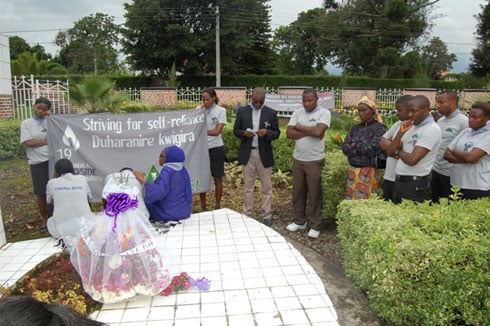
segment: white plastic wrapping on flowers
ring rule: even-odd
[[[113,206],[120,205],[115,210],[106,209],[95,216],[93,224],[83,219],[80,235],[76,241],[70,248],[70,259],[81,278],[84,289],[94,300],[104,303],[113,303],[125,300],[139,294],[148,296],[157,295],[167,287],[171,281],[168,269],[164,264],[159,248],[159,243],[162,239],[149,222],[142,212],[134,206],[127,205],[128,195],[132,201],[136,198],[135,193],[126,188],[118,188],[119,193],[111,192],[122,198],[122,203],[126,198],[126,203],[121,204],[117,201],[111,201]]]

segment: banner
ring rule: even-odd
[[[65,158],[72,160],[76,173],[87,177],[93,196],[93,201],[100,201],[104,180],[107,175],[126,167],[141,171],[148,175],[154,170],[160,171],[158,160],[161,151],[167,146],[176,145],[182,148],[186,154],[185,166],[189,172],[194,193],[207,192],[211,187],[211,179],[207,141],[206,115],[202,110],[180,110],[163,112],[123,114],[101,113],[97,114],[51,115],[47,120],[50,174],[54,174],[54,164],[58,159]]]
[[[267,93],[265,99],[264,105],[268,106],[281,113],[291,114],[295,111],[299,109],[303,109],[302,99],[302,95],[282,94],[273,94]],[[322,108],[331,109],[335,108],[335,100],[333,92],[326,92],[322,93],[318,93],[318,106]]]

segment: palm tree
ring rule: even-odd
[[[111,112],[117,112],[119,107],[127,100],[126,94],[117,92],[113,89],[116,83],[104,77],[91,75],[92,76],[86,76],[81,82],[76,84],[74,87],[70,88],[70,98],[79,108],[86,109],[88,113]]]

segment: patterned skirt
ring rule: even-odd
[[[346,191],[346,199],[366,199],[370,198],[371,194],[377,192],[379,184],[380,176],[379,170],[373,167],[362,167],[360,168],[350,167],[348,171],[348,175]]]

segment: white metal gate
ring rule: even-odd
[[[12,80],[12,85],[14,114],[14,118],[21,119],[23,120],[32,116],[32,108],[36,99],[40,97],[48,98],[52,102],[51,114],[61,114],[76,113],[76,108],[75,108],[69,104],[69,85],[68,81],[63,82],[59,81],[40,80],[36,79],[31,75],[30,77],[22,76],[20,77],[14,76]]]

